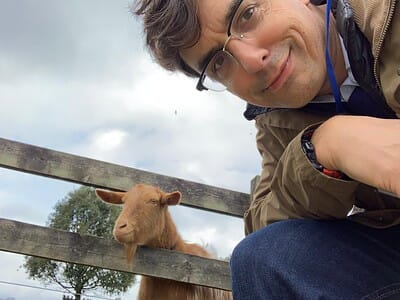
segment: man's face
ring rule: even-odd
[[[232,38],[228,43],[226,48],[235,58],[239,63],[226,84],[229,91],[247,101],[257,105],[271,107],[302,107],[318,94],[326,83],[326,73],[324,53],[324,15],[323,10],[310,4],[308,0],[243,0],[251,4],[262,1],[266,3],[265,15],[252,39],[242,39]],[[202,31],[199,41],[190,48],[181,50],[180,53],[185,62],[200,73],[202,71],[199,66],[200,62],[210,53],[222,48],[227,38],[227,32],[226,15],[235,0],[198,0],[198,15]]]

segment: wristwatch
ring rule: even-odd
[[[317,160],[314,146],[311,141],[311,138],[314,132],[318,126],[313,126],[313,127],[306,129],[301,138],[301,147],[306,156],[314,168],[328,176],[339,179],[343,179],[344,180],[348,179],[348,178],[345,174],[340,171],[336,170],[330,170],[322,166]]]

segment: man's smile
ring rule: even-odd
[[[273,78],[267,88],[264,89],[264,91],[268,91],[277,92],[284,84],[292,72],[293,68],[291,58],[291,48],[289,48],[289,52],[287,56],[285,57],[280,65],[277,69],[278,70]]]

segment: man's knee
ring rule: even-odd
[[[296,230],[297,226],[297,222],[293,219],[288,221],[280,221],[259,230],[245,237],[233,250],[231,258],[231,264],[232,272],[234,272],[238,269],[246,269],[241,271],[249,270],[248,266],[255,265],[262,259],[264,266],[270,261],[275,262],[279,258],[279,254],[282,247],[286,248],[288,236],[287,238],[288,231]]]
[[[307,220],[286,220],[274,223],[249,235],[238,244],[233,251],[231,259],[231,264],[232,272],[240,271],[242,272],[248,270],[248,266],[252,265],[257,268],[261,261],[264,268],[275,268],[280,265],[285,265],[288,257],[296,257],[305,252],[309,251],[306,241],[311,239],[319,224],[313,221]]]
[[[293,251],[293,249],[288,249],[288,232],[293,231],[297,231],[298,227],[296,222],[292,221],[280,221],[257,231],[249,235],[238,244],[232,252],[231,261],[232,289],[235,295],[241,299],[277,299],[274,295],[280,295],[285,292],[286,286],[282,279],[287,276],[281,276],[285,271],[291,269],[288,265],[288,260],[285,251]],[[249,297],[243,295],[252,295],[253,298]]]
[[[255,242],[251,234],[244,239],[237,245],[236,246],[233,251],[230,259],[230,263],[231,269],[233,273],[238,272],[242,272],[248,269],[249,268],[243,267],[247,265],[248,265],[250,260],[253,259],[253,258],[251,251],[252,246],[253,248],[253,243]],[[238,271],[240,270],[239,269],[245,269],[243,270]]]

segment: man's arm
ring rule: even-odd
[[[281,109],[257,117],[256,124],[258,130],[257,139],[258,149],[263,159],[262,172],[260,181],[256,188],[251,206],[245,215],[246,233],[252,232],[276,221],[293,218],[312,218],[316,219],[337,218],[345,218],[355,202],[355,191],[359,182],[341,180],[329,177],[314,168],[301,149],[300,140],[302,130],[310,125],[324,121],[326,117],[295,110],[289,110]]]
[[[381,119],[359,116],[335,116],[322,124],[314,133],[311,140],[314,145],[317,159],[325,168],[333,170],[340,170],[352,179],[395,194],[400,196],[400,120],[385,119]]]

